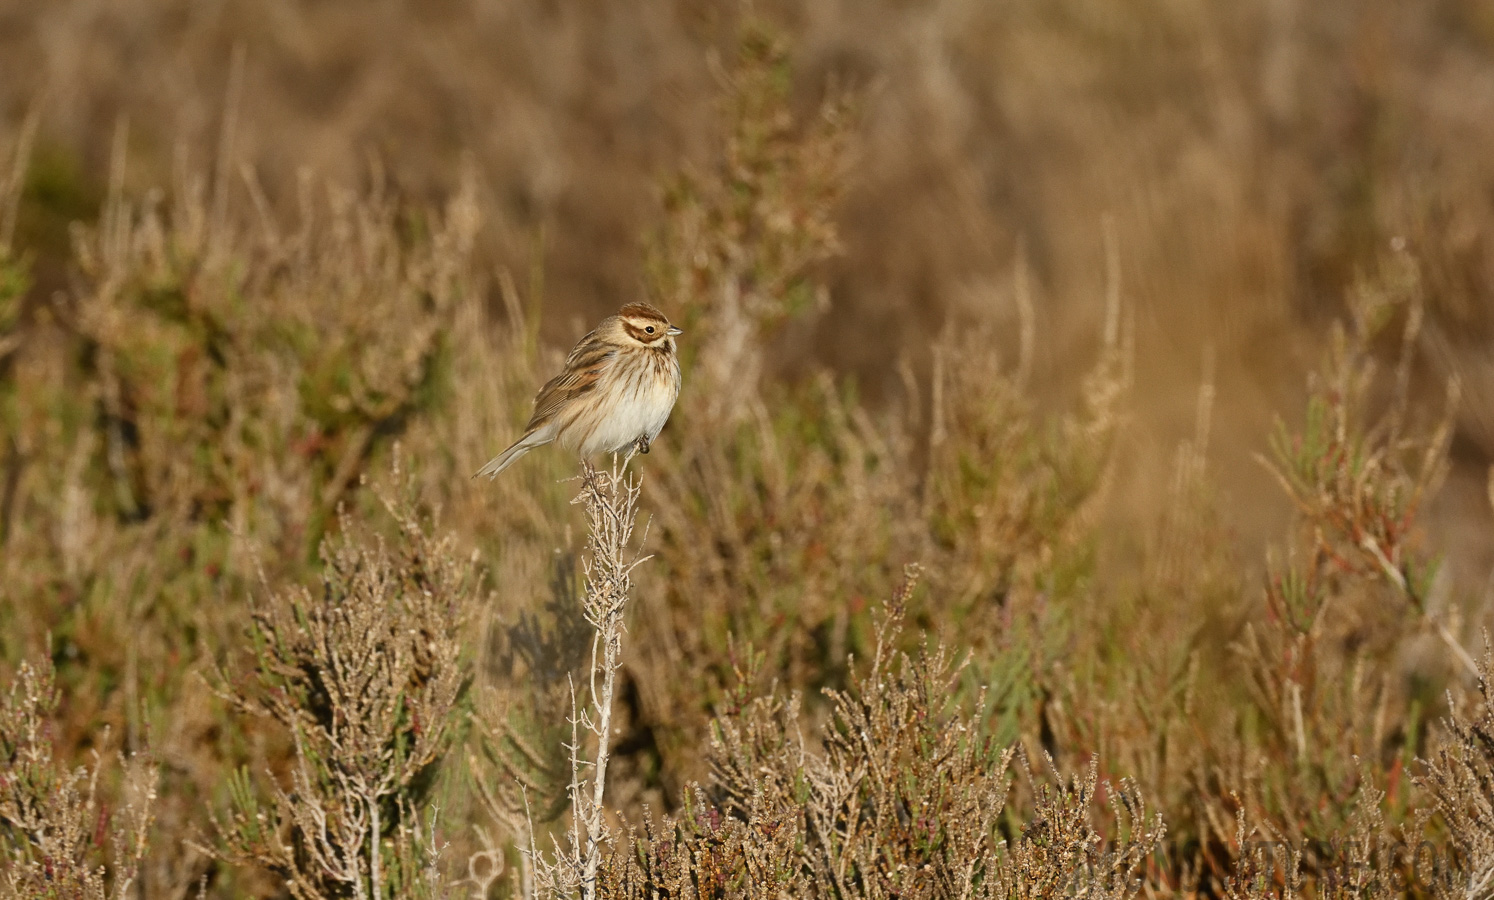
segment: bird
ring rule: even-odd
[[[614,453],[631,446],[644,455],[667,421],[681,389],[681,372],[674,339],[684,331],[670,323],[663,313],[649,303],[635,302],[623,306],[616,315],[608,317],[578,342],[566,359],[563,371],[545,384],[535,397],[534,410],[521,438],[491,460],[473,476],[494,478],[528,451],[554,441],[586,458],[603,453]]]

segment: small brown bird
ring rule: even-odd
[[[658,309],[646,303],[630,303],[602,322],[576,345],[566,359],[564,371],[546,383],[535,398],[535,408],[522,437],[473,475],[495,477],[527,451],[554,441],[586,457],[634,446],[645,454],[669,417],[680,389],[681,375],[674,337],[682,333]]]

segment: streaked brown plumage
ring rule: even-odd
[[[674,337],[681,333],[660,311],[647,303],[631,303],[601,323],[571,350],[562,372],[545,384],[536,397],[534,411],[522,437],[474,475],[494,477],[531,449],[554,441],[587,457],[635,445],[645,454],[668,418],[680,389],[680,372]]]

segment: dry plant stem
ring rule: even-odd
[[[573,852],[582,853],[580,863],[582,896],[595,897],[597,872],[601,861],[601,844],[608,836],[602,815],[612,724],[612,712],[617,672],[621,665],[623,617],[630,591],[632,570],[647,558],[631,558],[628,547],[633,530],[641,482],[625,475],[632,452],[620,462],[615,455],[611,470],[599,470],[583,462],[582,491],[575,501],[585,507],[588,527],[584,613],[593,630],[589,707],[581,709],[572,691],[573,723],[572,758]],[[589,766],[582,757],[577,727],[584,727],[596,736],[597,748],[589,787],[582,784],[581,771]]]
[[[1371,535],[1364,535],[1360,546],[1372,556],[1379,565],[1389,581],[1409,599],[1421,614],[1425,621],[1431,625],[1445,645],[1450,649],[1469,675],[1476,679],[1480,674],[1477,663],[1447,626],[1427,608],[1423,598],[1417,596],[1403,574],[1387,557],[1377,541]]]

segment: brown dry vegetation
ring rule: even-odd
[[[1480,0],[1212,5],[1178,2],[707,4],[187,2],[23,3],[0,3],[0,596],[0,893],[22,897],[788,897],[1487,895],[1494,880],[1494,716],[1481,630],[1487,627],[1494,420],[1494,124],[1494,17]],[[668,429],[625,479],[547,450],[480,485],[467,476],[517,432],[533,392],[593,318],[643,296],[684,326],[685,389]]]

